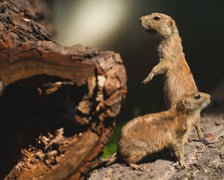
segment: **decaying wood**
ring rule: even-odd
[[[49,32],[39,19],[37,13],[31,13],[36,1],[14,0],[0,1],[0,78],[5,90],[0,98],[0,106],[1,120],[5,122],[0,131],[2,139],[0,154],[0,176],[6,179],[29,179],[34,178],[41,179],[62,179],[66,178],[77,179],[86,172],[95,158],[100,155],[114,128],[114,119],[120,111],[121,106],[126,94],[127,88],[126,82],[127,80],[125,68],[122,62],[120,55],[111,51],[102,51],[95,48],[91,48],[80,45],[76,45],[69,47],[62,46],[53,41]]]

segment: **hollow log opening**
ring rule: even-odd
[[[88,89],[85,85],[79,86],[73,84],[69,84],[58,87],[54,84],[58,82],[64,82],[59,78],[39,75],[23,80],[17,82],[10,85],[4,90],[4,94],[0,98],[0,107],[1,117],[9,123],[9,127],[13,129],[14,132],[22,130],[22,128],[25,129],[24,127],[30,128],[30,131],[37,132],[33,134],[39,134],[39,132],[54,132],[57,128],[64,127],[64,135],[69,134],[69,127],[71,130],[74,125],[78,130],[83,125],[73,124],[71,123],[75,123],[74,118],[74,113],[80,113],[76,108],[79,102],[83,99],[88,96]],[[14,119],[17,119],[13,124],[9,121]],[[73,122],[69,123],[69,118]]]
[[[85,116],[76,108],[81,100],[86,98],[88,94],[88,90],[86,86],[69,85],[65,85],[61,87],[55,87],[54,82],[62,82],[62,79],[56,77],[44,76],[36,76],[23,80],[19,81],[10,85],[5,89],[3,94],[0,98],[0,111],[1,117],[4,121],[3,125],[0,128],[1,137],[4,137],[2,147],[0,151],[1,160],[0,165],[0,170],[9,165],[14,161],[14,163],[19,160],[21,148],[27,148],[29,144],[34,146],[39,135],[47,135],[47,133],[53,134],[57,129],[64,128],[64,136],[68,137],[78,133],[87,129],[87,124],[85,124],[74,119]],[[14,156],[9,155],[14,153]]]

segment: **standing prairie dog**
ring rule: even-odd
[[[127,164],[134,168],[139,166],[135,164],[137,164],[150,155],[166,148],[170,148],[173,152],[180,164],[180,165],[184,167],[184,139],[186,134],[190,127],[190,119],[193,117],[203,109],[210,103],[210,95],[206,93],[200,92],[192,93],[188,95],[184,95],[177,103],[176,106],[171,107],[168,111],[159,112],[146,115],[136,118],[130,121],[122,128],[121,133],[118,144],[118,148],[117,157],[122,160]]]
[[[164,85],[164,90],[167,103],[171,107],[175,106],[176,102],[180,100],[184,94],[198,91],[196,84],[190,69],[186,60],[182,45],[182,41],[180,36],[175,22],[172,18],[167,15],[160,13],[153,13],[148,15],[140,17],[141,25],[148,31],[154,33],[158,35],[161,41],[158,47],[159,63],[153,67],[151,71],[144,80],[143,83],[146,83],[152,80],[155,75],[163,74],[165,78]],[[196,129],[198,137],[202,140],[204,137],[200,127],[200,113],[195,113],[194,117],[192,117],[192,124]]]

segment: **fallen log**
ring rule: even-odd
[[[34,13],[34,2],[39,2],[42,6],[46,6],[45,1],[7,0],[9,1],[0,1],[0,74],[2,93],[0,97],[0,107],[1,119],[4,125],[0,127],[2,142],[0,153],[0,177],[7,179],[29,179],[33,178],[54,179],[63,179],[65,178],[76,179],[80,178],[91,166],[91,162],[100,155],[106,143],[112,134],[115,122],[115,118],[119,113],[127,91],[127,82],[126,71],[121,58],[119,54],[112,51],[105,51],[80,45],[76,45],[69,47],[62,46],[53,41],[46,24],[41,24],[39,16],[42,12]]]

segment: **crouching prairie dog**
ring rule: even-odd
[[[154,76],[162,74],[164,75],[164,89],[166,101],[169,107],[175,106],[176,102],[180,100],[184,94],[198,91],[196,84],[188,64],[185,58],[185,55],[183,51],[182,42],[180,35],[179,37],[179,32],[175,22],[170,16],[160,13],[153,13],[148,15],[140,17],[141,26],[149,32],[157,34],[160,38],[160,42],[158,47],[158,51],[159,63],[153,67],[151,71],[143,81],[143,83],[147,83],[152,80]],[[203,140],[204,137],[200,127],[200,113],[196,113],[192,118],[192,124],[196,129],[199,139]]]
[[[118,144],[118,148],[117,157],[122,160],[125,164],[129,165],[134,168],[138,167],[138,163],[152,154],[164,149],[164,148],[168,148],[173,152],[181,166],[185,167],[184,162],[184,138],[188,131],[190,126],[190,119],[206,107],[210,102],[210,95],[206,93],[200,92],[192,93],[188,95],[184,95],[177,103],[176,106],[171,107],[169,110],[157,113],[148,114],[148,115],[141,116],[130,121],[122,128],[121,133]]]

